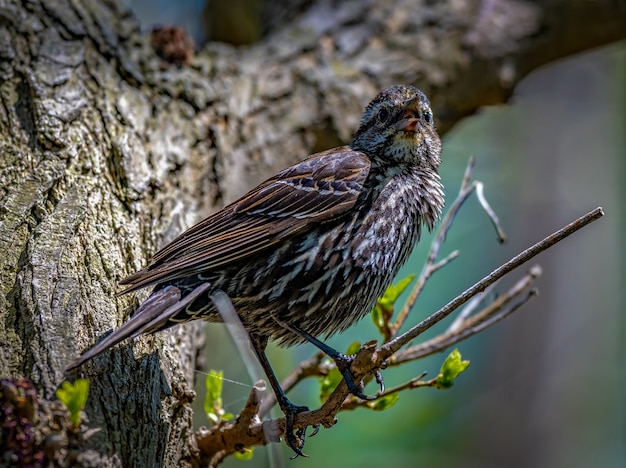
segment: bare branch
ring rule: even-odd
[[[604,215],[602,208],[599,207],[582,216],[566,226],[543,239],[519,254],[495,270],[451,301],[439,310],[403,334],[381,346],[380,352],[389,356],[446,317],[462,304],[466,303],[469,299],[485,290],[488,286],[542,252]]]
[[[499,243],[505,243],[507,240],[506,234],[504,232],[499,222],[499,220],[495,212],[491,207],[487,201],[484,195],[484,184],[481,182],[476,182],[476,194],[480,204],[485,211],[488,215],[497,233]]]
[[[435,386],[437,378],[430,379],[426,381],[421,380],[426,376],[426,372],[423,372],[422,374],[402,384],[392,388],[390,388],[380,395],[379,398],[384,397],[407,390],[424,387],[431,387]],[[350,396],[344,402],[342,406],[342,410],[353,410],[357,408],[365,408],[372,409],[373,405],[375,405],[376,400],[372,401],[366,401]]]
[[[465,305],[461,311],[454,320],[452,324],[449,326],[448,331],[453,332],[457,331],[462,328],[467,318],[472,315],[484,300],[487,297],[491,294],[500,281],[498,280],[484,290],[482,294],[474,297]]]
[[[535,266],[521,279],[495,301],[476,314],[461,321],[458,326],[454,328],[450,327],[445,333],[425,342],[394,354],[390,360],[389,365],[396,366],[408,361],[420,359],[440,352],[482,331],[507,317],[518,309],[525,303],[537,294],[536,290],[530,288],[541,272],[539,267]]]

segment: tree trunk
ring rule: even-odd
[[[8,1],[0,9],[0,318],[0,377],[30,377],[44,406],[64,379],[64,366],[106,333],[122,324],[138,304],[137,297],[116,297],[118,280],[142,267],[159,246],[280,168],[318,150],[349,141],[358,124],[363,105],[384,86],[396,82],[415,84],[429,95],[442,133],[484,105],[505,102],[521,77],[550,60],[626,37],[626,12],[620,2],[573,0],[539,2],[516,0],[449,2],[317,2],[289,25],[273,32],[253,47],[240,49],[209,43],[186,67],[164,67],[130,14],[115,1]],[[101,429],[77,448],[80,464],[108,466],[181,466],[196,461],[190,411],[196,355],[204,343],[202,325],[195,323],[133,341],[101,356],[82,368],[91,385],[87,408],[88,426]]]

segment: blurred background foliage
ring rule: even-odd
[[[626,463],[625,337],[624,230],[626,155],[626,44],[622,43],[556,62],[530,75],[518,86],[508,106],[489,108],[457,125],[444,139],[442,174],[449,203],[456,195],[469,155],[478,158],[474,176],[485,183],[485,192],[509,236],[509,243],[502,247],[475,199],[470,199],[457,219],[442,255],[459,248],[461,256],[431,280],[409,323],[416,323],[504,261],[542,237],[596,206],[604,206],[606,217],[539,257],[544,272],[539,281],[540,295],[510,319],[459,345],[464,358],[472,363],[450,391],[423,389],[403,393],[394,408],[376,413],[364,410],[340,413],[337,425],[309,440],[305,450],[312,458],[286,462],[291,453],[283,444],[278,448],[286,466],[327,467],[405,466],[506,467],[623,467]],[[185,26],[199,44],[208,39],[241,44],[253,42],[263,34],[262,1],[204,1],[192,0],[177,2],[132,0],[130,4],[146,30],[157,24]],[[247,384],[252,383],[222,325],[207,326],[206,365],[223,370],[226,378]],[[383,372],[389,388],[425,371],[433,378],[445,356],[441,355]],[[280,377],[285,375],[315,351],[310,345],[287,350],[271,348],[268,355]],[[347,333],[328,340],[336,349],[344,349],[355,340],[365,341],[375,337],[375,327],[367,318]],[[224,382],[225,410],[236,414],[246,400],[249,387]],[[291,395],[293,402],[318,406],[319,385],[313,380],[302,383]],[[430,241],[424,238],[399,277],[419,272]],[[228,460],[223,466],[268,466],[267,447],[256,448],[253,461]],[[198,376],[196,425],[208,424],[202,413],[204,377]]]

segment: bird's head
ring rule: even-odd
[[[373,167],[379,167],[386,171],[400,172],[409,167],[418,167],[437,171],[440,161],[441,143],[435,129],[433,116],[428,99],[423,93],[413,86],[395,85],[382,90],[367,106],[352,144],[353,149],[364,152],[371,158]]]

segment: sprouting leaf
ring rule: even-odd
[[[83,410],[86,404],[89,390],[89,381],[86,379],[78,378],[73,384],[67,381],[62,382],[61,388],[56,389],[56,395],[59,400],[64,403],[70,413],[70,421],[75,428],[80,427],[81,417],[80,412]]]
[[[251,448],[246,448],[248,447],[244,448],[242,452],[236,452],[234,453],[234,457],[241,460],[251,460],[253,457],[253,449]]]
[[[346,355],[348,355],[348,356],[356,354],[361,348],[361,346],[360,342],[356,341],[349,345],[346,351]]]
[[[374,308],[371,315],[372,316],[372,320],[377,329],[381,331],[384,329],[386,322],[383,312],[383,310],[378,301]]]
[[[369,408],[375,411],[383,411],[388,409],[395,405],[395,404],[399,399],[399,393],[393,393],[368,402],[367,405]]]
[[[388,329],[388,323],[393,315],[394,310],[394,306],[399,297],[406,289],[416,276],[412,274],[394,284],[389,285],[382,296],[378,298],[377,302],[372,313],[372,319],[375,325],[384,336],[385,330]]]
[[[394,284],[389,285],[381,298],[379,298],[379,302],[386,306],[393,306],[400,296],[406,289],[413,280],[415,278],[415,274],[410,274],[410,275]]]
[[[204,409],[208,419],[214,424],[218,423],[222,420],[229,420],[234,416],[230,413],[226,413],[223,407],[222,395],[223,377],[223,371],[210,370],[205,380],[206,394],[204,402]]]
[[[341,382],[342,376],[338,369],[334,367],[328,371],[327,375],[318,378],[320,385],[320,399],[322,402],[326,401],[332,392],[337,386]]]
[[[440,372],[437,377],[435,386],[440,389],[446,389],[450,388],[454,385],[454,381],[458,376],[461,373],[466,370],[470,364],[470,360],[462,360],[462,356],[458,349],[454,349],[447,357],[441,367]]]

